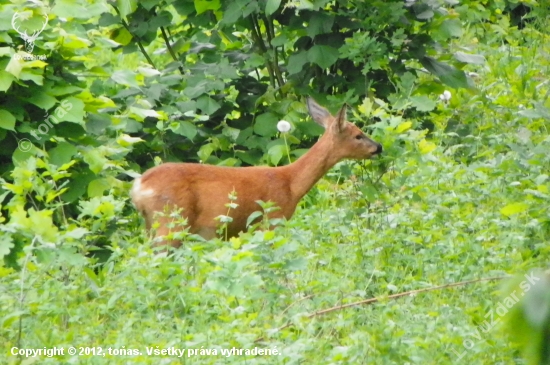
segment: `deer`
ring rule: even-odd
[[[215,238],[219,223],[215,217],[228,214],[228,195],[235,191],[237,207],[229,212],[232,221],[225,226],[227,238],[234,237],[246,230],[247,219],[254,212],[259,210],[257,201],[272,202],[280,209],[268,212],[268,219],[278,218],[291,219],[300,200],[335,164],[345,159],[365,160],[382,153],[383,147],[363,133],[360,128],[346,120],[347,105],[343,106],[335,116],[309,96],[306,101],[308,111],[313,120],[325,129],[324,133],[308,151],[295,161],[287,165],[275,167],[266,166],[226,167],[195,163],[164,163],[150,169],[134,181],[130,194],[133,204],[145,219],[146,227],[150,231],[157,215],[154,246],[170,245],[176,248],[182,245],[180,241],[163,237],[170,233],[178,232],[187,227],[173,225],[174,217],[156,214],[167,210],[181,209],[181,217],[186,218],[189,233],[198,235],[207,240]]]

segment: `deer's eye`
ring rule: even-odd
[[[354,138],[357,140],[359,140],[363,139],[364,136],[362,135],[358,135]]]

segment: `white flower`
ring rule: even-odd
[[[450,100],[452,95],[451,96],[451,92],[447,90],[446,90],[442,93],[444,94],[439,95],[439,97],[442,101],[446,101],[445,102]]]
[[[282,133],[290,131],[291,127],[291,124],[288,122],[284,120],[282,120],[277,123],[277,129]]]

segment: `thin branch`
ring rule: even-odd
[[[326,309],[320,310],[306,316],[305,318],[309,319],[339,310],[362,305],[367,305],[378,302],[385,299],[394,299],[426,292],[449,288],[452,287],[463,286],[475,283],[481,282],[502,280],[509,277],[505,276],[502,277],[497,277],[483,278],[459,282],[446,284],[438,286],[408,291],[387,296],[388,297],[377,297],[355,302],[332,307]],[[290,322],[278,328],[275,332],[278,332],[284,329],[294,326],[294,323]],[[254,342],[259,342],[265,340],[265,335],[255,340]]]
[[[173,49],[170,44],[170,42],[167,35],[165,30],[164,27],[160,26],[161,33],[167,48],[174,61],[179,62],[179,61]],[[178,68],[181,74],[184,75],[184,70],[182,66],[180,65]]]
[[[264,43],[263,39],[261,35],[261,31],[260,27],[255,18],[254,15],[251,15],[252,27],[252,37],[259,48],[262,55],[266,53],[267,49]],[[267,67],[270,79],[270,82],[273,88],[276,88],[275,78],[273,69],[271,64],[269,60],[266,60],[266,67]]]
[[[278,63],[278,56],[276,47],[272,46],[272,41],[275,37],[274,29],[272,24],[271,19],[262,14],[262,19],[264,23],[266,30],[267,38],[269,47],[273,52],[273,56],[274,58],[272,66],[279,85],[279,90],[282,97],[284,97],[284,92],[283,94],[282,88],[284,81]]]
[[[142,53],[145,57],[150,65],[154,68],[157,69],[157,68],[152,60],[146,51],[141,42],[140,37],[139,37],[135,35],[131,32],[128,24],[123,20],[121,15],[120,12],[116,6],[112,5],[115,10],[117,13],[121,18],[121,22],[124,27],[132,36],[136,38],[138,47],[139,47]]]

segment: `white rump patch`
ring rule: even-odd
[[[143,189],[141,185],[141,178],[139,178],[135,180],[132,188],[130,194],[134,203],[139,200],[143,198],[152,197],[155,193],[156,192],[152,189]]]

